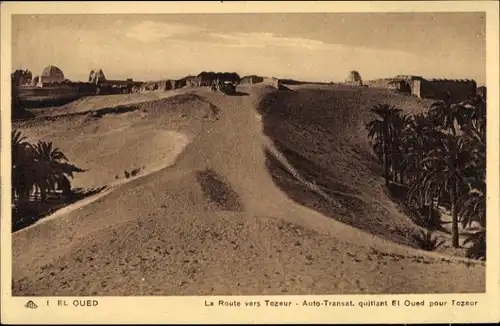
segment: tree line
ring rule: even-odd
[[[23,135],[18,130],[13,130],[11,135],[12,153],[12,206],[13,210],[12,219],[12,227],[33,212],[29,211],[32,203],[37,201],[43,203],[47,202],[49,194],[54,194],[59,190],[58,196],[71,197],[72,192],[70,179],[74,178],[74,173],[83,172],[85,171],[70,163],[69,164],[68,159],[61,150],[53,146],[52,142],[39,141],[34,144],[29,143]]]
[[[11,75],[12,86],[17,86],[22,85],[27,83],[31,83],[33,76],[31,71],[30,70],[16,69]]]
[[[386,104],[378,104],[370,109],[377,117],[366,124],[368,136],[372,141],[373,150],[382,166],[386,186],[402,190],[406,205],[419,216],[423,225],[428,228],[440,228],[440,216],[436,217],[435,211],[441,206],[447,207],[451,212],[452,236],[452,247],[459,248],[459,222],[465,227],[475,222],[480,225],[480,230],[468,238],[464,243],[472,242],[467,254],[471,258],[484,259],[486,254],[486,95],[473,94],[468,100],[453,104],[449,93],[444,100],[433,103],[425,113],[413,115],[406,115],[399,108]]]

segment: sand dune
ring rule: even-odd
[[[367,143],[362,122],[369,114],[366,106],[377,100],[395,101],[407,111],[423,108],[418,100],[379,91],[331,86],[306,86],[280,91],[268,86],[239,87],[240,96],[228,96],[203,90],[159,100],[140,103],[130,112],[65,116],[58,119],[38,119],[18,125],[33,138],[52,139],[76,163],[92,167],[74,182],[86,187],[109,183],[124,170],[149,164],[170,166],[152,173],[148,168],[138,178],[119,185],[111,192],[86,205],[13,235],[13,295],[165,295],[407,293],[484,292],[484,265],[456,258],[406,247],[406,233],[416,228],[387,196]]]
[[[179,89],[167,92],[158,92],[136,93],[120,95],[108,95],[84,97],[65,105],[57,107],[47,108],[39,110],[31,110],[35,117],[52,117],[60,115],[75,114],[112,107],[122,105],[131,105],[154,100],[162,99],[189,92],[189,89]]]

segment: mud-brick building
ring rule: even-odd
[[[57,84],[61,84],[65,82],[65,77],[63,72],[60,68],[50,65],[45,68],[39,76],[32,77],[31,86],[37,87],[41,87],[52,86]]]
[[[198,76],[192,76],[190,75],[178,80],[178,85],[181,87],[195,87],[199,86],[199,81],[197,77]]]
[[[450,94],[453,101],[456,102],[466,100],[471,95],[477,93],[477,83],[473,80],[444,79],[429,79],[431,80],[422,79],[419,86],[418,83],[414,86],[415,92],[414,94],[423,98],[429,98],[441,100],[445,98],[446,94]]]
[[[247,76],[241,77],[240,84],[254,84],[261,83],[264,81],[264,77],[262,77],[255,75],[251,75]]]
[[[147,81],[143,83],[142,84],[139,89],[139,92],[156,91],[167,91],[172,89],[172,84],[170,80],[159,80],[157,81]]]
[[[55,84],[64,82],[65,79],[64,74],[61,69],[55,66],[51,65],[48,65],[42,72],[39,78],[39,84],[42,86],[46,84]]]
[[[394,83],[394,78],[381,78],[379,79],[369,80],[365,81],[365,85],[372,88],[385,88],[392,89],[397,87],[397,84]]]
[[[399,92],[413,95],[418,97],[438,100],[442,100],[449,94],[451,95],[452,101],[456,102],[465,100],[472,94],[476,94],[477,85],[474,80],[444,79],[426,79],[420,76],[410,75],[398,75],[392,78],[386,78],[367,81],[366,84],[370,87],[391,89]]]
[[[362,86],[363,84],[363,82],[360,73],[357,71],[350,71],[345,81],[345,84],[355,86]]]
[[[117,94],[130,93],[134,90],[132,89],[142,83],[135,82],[132,78],[130,78],[123,80],[113,80],[106,78],[106,77],[102,69],[92,69],[89,74],[88,83],[97,85],[97,94],[105,95],[110,94]]]

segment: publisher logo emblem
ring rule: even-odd
[[[25,308],[34,309],[38,308],[38,306],[31,300],[27,302],[24,306]]]

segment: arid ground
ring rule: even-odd
[[[65,153],[71,162],[86,170],[74,178],[73,187],[88,189],[107,187],[102,192],[66,207],[32,225],[13,234],[13,295],[198,295],[436,293],[485,292],[485,264],[461,258],[445,244],[437,253],[416,249],[407,236],[419,228],[390,197],[369,144],[364,124],[371,118],[370,105],[389,102],[408,112],[420,112],[429,106],[428,102],[384,90],[333,85],[300,85],[284,91],[264,84],[238,86],[238,95],[230,96],[204,89],[185,89],[172,92],[89,97],[62,107],[35,111],[36,119],[13,123],[29,139],[51,141]],[[136,175],[128,178],[124,176],[134,170]]]

